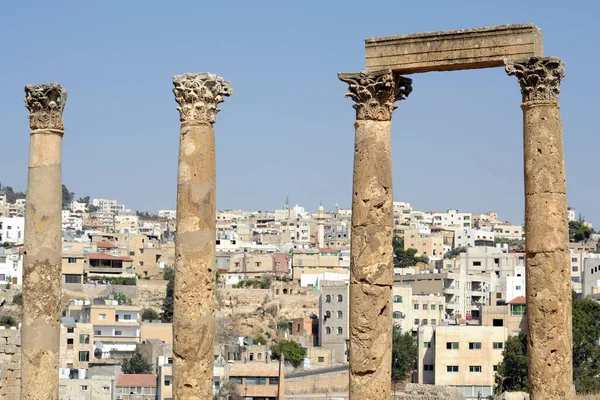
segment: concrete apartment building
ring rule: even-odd
[[[445,299],[445,317],[464,319],[473,323],[478,323],[480,318],[479,311],[479,305],[490,305],[490,283],[491,279],[489,274],[475,274],[467,273],[466,268],[462,267],[458,270],[450,272],[446,271],[439,273],[424,273],[412,275],[396,275],[394,278],[394,285],[411,285],[413,293],[432,294],[443,295]]]
[[[600,258],[590,258],[584,260],[584,266],[582,280],[582,294],[583,298],[591,297],[599,291],[596,288],[600,287]]]
[[[521,333],[527,333],[526,312],[526,302],[525,297],[521,296],[513,299],[504,305],[497,305],[481,306],[481,326],[492,326],[496,327],[501,326],[506,328],[508,335],[515,336]]]
[[[59,364],[60,369],[69,369],[69,374],[71,379],[75,378],[72,374],[78,374],[78,370],[88,368],[89,362],[93,361],[94,352],[93,341],[93,327],[91,323],[87,323],[75,322],[75,319],[71,317],[63,317],[61,321]],[[77,370],[73,373],[71,370]]]
[[[68,304],[65,315],[74,319],[76,323],[86,323],[92,325],[92,340],[94,347],[94,359],[120,359],[130,356],[135,350],[141,338],[140,314],[137,306],[120,305],[114,300],[105,300],[97,299],[91,304],[86,305],[76,304]]]
[[[22,285],[23,269],[23,260],[22,247],[14,247],[12,248],[0,248],[0,285],[12,284],[13,285]]]
[[[460,213],[455,209],[450,209],[445,213],[439,211],[432,213],[432,225],[451,226],[456,226],[461,227],[468,228],[472,227],[472,213]]]
[[[119,376],[116,385],[116,395],[119,400],[157,400],[158,387],[157,375],[153,374],[123,374]]]
[[[176,219],[176,210],[159,210],[158,214],[159,218],[170,219]]]
[[[349,319],[349,287],[347,282],[330,282],[326,281],[321,283],[319,301],[319,343],[321,347],[334,350],[334,363],[346,363],[348,359]]]
[[[445,301],[445,296],[438,294],[427,294],[413,293],[413,288],[409,285],[405,285],[395,284],[393,288],[393,318],[394,328],[402,333],[411,331],[416,332],[419,326],[423,326],[430,325],[434,326],[441,325],[446,318]]]
[[[410,248],[417,250],[416,256],[427,256],[436,259],[442,259],[444,255],[444,238],[441,236],[434,236],[430,234],[426,234],[420,233],[420,230],[416,229],[409,229],[404,231],[404,250],[408,250]],[[428,228],[427,232],[431,232]]]
[[[456,231],[455,234],[454,247],[468,247],[493,246],[494,242],[494,232],[479,229],[467,228],[463,228]]]
[[[251,364],[234,364],[230,365],[229,376],[229,380],[233,381],[237,384],[238,390],[242,398],[252,400],[276,400],[278,395],[279,373],[279,363],[273,363],[268,364],[260,363],[253,363]]]
[[[458,325],[454,326],[420,326],[418,333],[418,358],[417,381],[421,384],[446,385],[455,387],[461,391],[467,399],[487,398],[493,393],[494,377],[498,364],[503,360],[502,353],[504,344],[508,336],[507,328],[502,326],[477,326]]]
[[[24,233],[24,217],[0,217],[0,244],[8,243],[9,245],[18,246],[23,245]]]
[[[491,225],[491,229],[497,238],[507,239],[514,240],[522,240],[524,237],[524,230],[523,226],[517,225],[512,225],[508,223],[495,223]]]
[[[81,213],[73,212],[69,210],[62,210],[62,230],[68,230],[83,231],[83,214]]]
[[[327,248],[319,249],[294,249],[292,256],[292,280],[301,281],[303,275],[321,275],[327,273],[340,274],[345,275],[349,274],[349,266],[340,259],[341,255],[341,251]]]
[[[115,214],[126,209],[124,205],[119,205],[117,200],[111,199],[92,199],[92,205],[98,208],[98,211],[110,213]]]
[[[59,379],[59,400],[86,400],[90,399],[97,400],[116,400],[116,384],[115,380],[110,377],[102,377],[104,378],[82,379],[67,379],[63,378]]]

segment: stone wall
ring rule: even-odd
[[[21,330],[0,329],[0,400],[20,400],[21,371]]]
[[[315,375],[292,378],[285,377],[285,390],[286,394],[302,394],[325,393],[340,393],[347,392],[348,390],[349,381],[348,370],[331,373],[327,373]]]
[[[463,394],[457,389],[452,387],[431,385],[415,384],[407,384],[401,393],[396,392],[392,397],[393,400],[464,400],[465,398]]]

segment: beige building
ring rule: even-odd
[[[118,399],[125,400],[154,400],[158,398],[158,388],[157,375],[153,374],[122,374],[118,379],[116,385],[116,393]]]
[[[277,399],[279,378],[279,363],[252,363],[248,364],[231,364],[229,372],[229,380],[234,381],[237,385],[239,393],[242,395],[242,398],[268,400],[273,400]]]
[[[320,287],[319,308],[319,342],[321,347],[334,350],[334,363],[345,363],[348,361],[349,335],[349,287],[347,282],[330,282],[324,281]]]
[[[349,266],[341,258],[341,251],[325,248],[321,249],[294,249],[292,257],[292,278],[297,281],[301,281],[302,275],[307,274],[316,274],[316,275],[329,273],[342,274],[349,274]]]
[[[59,400],[87,400],[91,399],[96,400],[115,400],[116,396],[115,391],[115,382],[113,379],[105,378],[96,378],[92,379],[59,379]]]
[[[60,332],[60,341],[59,368],[64,369],[87,369],[89,361],[93,361],[93,326],[89,323],[76,323],[74,318],[63,317],[61,321]]]
[[[469,399],[487,398],[493,391],[495,373],[499,364],[503,358],[502,353],[508,334],[506,327],[454,325],[456,326],[420,326],[418,333],[418,357],[417,382],[423,384],[443,385],[456,387]]]
[[[496,238],[501,238],[515,240],[522,240],[524,237],[524,230],[523,226],[516,225],[512,225],[507,223],[496,223],[492,225],[492,232],[494,232]]]
[[[481,306],[481,326],[501,326],[506,327],[508,334],[513,336],[527,332],[526,311],[526,301],[524,297],[518,297],[503,305],[499,305]]]
[[[404,231],[404,250],[408,250],[410,247],[417,250],[416,256],[426,256],[434,258],[443,258],[444,254],[444,236],[437,236],[420,234],[418,230],[411,229]]]
[[[394,328],[402,333],[411,331],[416,332],[419,326],[436,326],[441,325],[445,318],[445,297],[440,294],[414,294],[411,285],[395,284],[393,288],[393,312]]]

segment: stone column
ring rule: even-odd
[[[563,152],[562,128],[558,100],[560,82],[564,75],[564,65],[559,58],[551,57],[541,58],[533,57],[527,60],[507,61],[506,70],[509,75],[515,75],[520,83],[523,101],[525,194],[526,268],[526,285],[528,340],[528,370],[531,400],[572,399],[572,355],[571,288],[565,170]]]
[[[31,130],[28,179],[25,214],[22,323],[22,399],[58,399],[58,370],[60,335],[61,301],[62,229],[62,189],[61,166],[62,140],[64,132],[63,112],[68,92],[58,84],[29,85],[25,87],[25,104],[30,113],[29,118]]]
[[[406,97],[412,90],[410,79],[393,75],[388,69],[380,71],[338,74],[339,79],[349,84],[348,96],[357,103],[352,106],[356,109],[354,163],[352,203],[350,294],[350,383],[350,399],[390,400],[391,392],[392,299],[393,273],[393,253],[392,248],[393,226],[392,162],[390,133],[392,112],[397,107],[393,103]]]
[[[177,198],[177,226],[175,244],[175,267],[173,333],[174,346],[173,357],[174,399],[212,399],[213,365],[213,350],[215,330],[214,305],[216,255],[215,142],[213,126],[219,109],[217,105],[224,101],[223,96],[229,96],[232,92],[231,83],[211,73],[192,74],[176,75],[173,79],[175,99],[179,106],[181,124],[179,156]]]

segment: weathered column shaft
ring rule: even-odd
[[[25,102],[30,112],[30,126],[31,130],[28,180],[25,215],[22,324],[22,399],[58,399],[58,367],[60,342],[62,239],[62,190],[61,167],[62,139],[64,128],[62,112],[66,101],[67,91],[57,84],[43,84],[25,86],[26,97]]]
[[[390,400],[391,390],[392,304],[393,268],[393,205],[391,144],[390,135],[392,111],[396,108],[393,102],[404,98],[412,91],[410,79],[394,77],[389,70],[338,75],[341,80],[349,84],[348,94],[356,103],[355,142],[352,207],[350,293],[350,399]]]
[[[174,310],[173,319],[174,358],[173,363],[174,399],[212,399],[213,363],[213,351],[215,330],[214,307],[216,248],[216,205],[215,142],[213,126],[218,110],[217,104],[223,101],[222,96],[231,95],[231,84],[211,73],[178,75],[174,77],[174,94],[179,105],[181,124],[178,175],[177,210],[177,223],[175,253]]]
[[[558,102],[559,86],[564,73],[564,66],[560,59],[552,57],[534,58],[523,61],[507,62],[507,72],[511,75],[516,75],[522,88],[524,121],[525,218],[526,232],[526,283],[528,338],[528,372],[531,400],[572,399],[572,301],[565,171],[563,150],[562,127]]]

